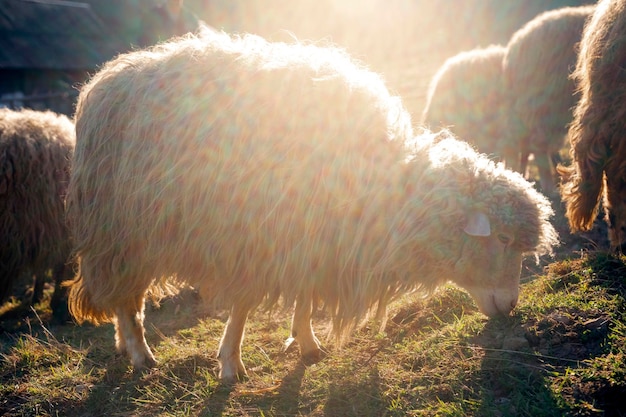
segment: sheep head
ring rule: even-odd
[[[552,253],[552,247],[558,244],[558,236],[548,219],[554,214],[549,201],[518,173],[508,170],[501,164],[495,164],[483,155],[477,154],[467,144],[448,137],[431,146],[429,150],[430,169],[420,179],[421,184],[427,184],[419,198],[430,203],[429,226],[433,229],[437,228],[443,235],[438,245],[431,239],[427,244],[432,252],[438,255],[444,264],[446,258],[450,260],[449,269],[440,273],[470,293],[482,312],[488,316],[509,314],[517,303],[522,259],[527,254],[541,255]],[[418,236],[421,231],[413,231],[413,236]]]
[[[460,258],[455,265],[455,282],[468,291],[475,301],[481,312],[490,317],[509,314],[517,304],[519,293],[519,278],[521,270],[523,251],[516,247],[514,231],[501,226],[492,225],[486,214],[479,212],[471,212],[468,216],[464,231],[463,241]]]

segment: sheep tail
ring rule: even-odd
[[[79,324],[81,324],[86,321],[91,321],[93,324],[97,325],[113,321],[113,315],[108,311],[106,311],[96,308],[88,291],[85,286],[85,282],[82,275],[78,274],[74,279],[63,284],[65,286],[69,287],[68,306],[70,313]]]

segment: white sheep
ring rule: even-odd
[[[569,77],[576,63],[578,48],[584,25],[595,8],[591,6],[568,7],[547,11],[537,16],[513,34],[506,48],[506,54],[503,61],[503,71],[504,87],[510,96],[511,121],[515,129],[511,130],[509,142],[516,147],[517,161],[513,167],[523,173],[526,171],[529,155],[534,153],[535,163],[539,171],[540,183],[543,191],[550,194],[555,190],[555,164],[560,161],[559,151],[564,147],[568,126],[572,119],[572,110],[578,99],[574,83]]]
[[[485,315],[508,314],[516,305],[522,254],[549,252],[557,237],[548,219],[552,212],[548,201],[519,175],[496,165],[447,133],[414,135],[409,116],[398,97],[391,96],[380,77],[355,63],[342,50],[314,45],[271,43],[252,35],[237,37],[214,34],[189,36],[117,57],[102,68],[80,92],[76,115],[77,142],[67,203],[80,268],[71,288],[70,309],[78,321],[115,322],[117,349],[128,353],[135,369],[156,364],[144,336],[144,300],[148,292],[163,294],[179,283],[186,283],[226,304],[231,310],[218,352],[221,379],[231,380],[247,374],[240,355],[244,326],[249,313],[257,306],[272,306],[281,299],[285,306],[295,305],[292,333],[304,356],[319,357],[321,347],[311,328],[312,309],[320,300],[332,318],[334,334],[343,338],[376,307],[381,318],[389,301],[416,289],[427,292],[450,279],[469,291]]]
[[[486,48],[479,48],[461,52],[447,59],[438,70],[430,82],[426,103],[420,123],[431,129],[448,128],[459,138],[470,143],[480,151],[499,159],[507,161],[507,165],[517,163],[517,147],[511,146],[507,140],[503,140],[511,129],[508,115],[510,111],[509,98],[504,87],[502,64],[507,49],[500,45],[492,45]]]

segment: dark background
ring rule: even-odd
[[[393,92],[402,96],[406,105],[415,116],[421,113],[428,83],[432,75],[445,59],[463,50],[495,44],[506,44],[511,35],[526,22],[545,10],[593,2],[582,0],[184,0],[183,7],[187,28],[190,20],[201,20],[215,28],[233,33],[252,32],[274,41],[311,41],[339,45],[374,70],[382,74]],[[116,54],[141,46],[142,41],[157,42],[176,34],[155,6],[164,0],[0,0],[0,104],[12,107],[50,108],[71,115],[79,86],[105,62]],[[12,99],[16,92],[26,96],[22,101]]]

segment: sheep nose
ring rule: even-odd
[[[497,312],[496,316],[506,316],[510,315],[511,311],[516,307],[518,301],[516,297],[515,299],[511,299],[508,304],[505,302],[501,304],[495,303],[494,302]]]

